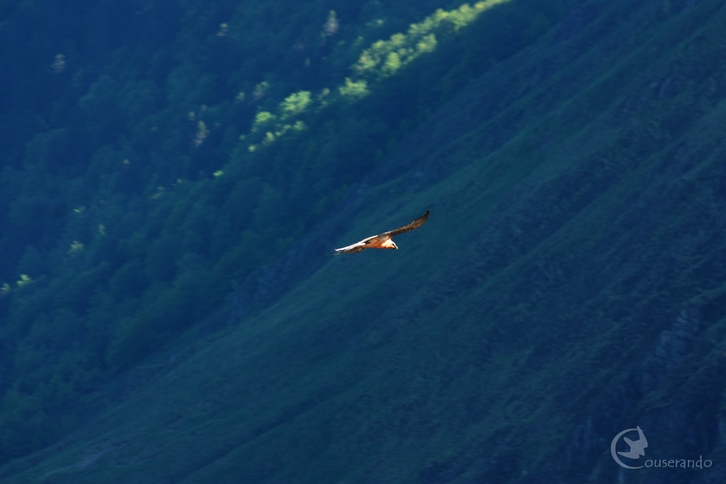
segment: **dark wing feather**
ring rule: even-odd
[[[387,237],[391,238],[402,233],[410,231],[420,227],[425,223],[429,215],[429,209],[425,214],[406,225],[397,229],[382,233],[375,237]]]

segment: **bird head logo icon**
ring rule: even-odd
[[[627,465],[620,457],[626,458],[626,461],[637,460],[645,455],[645,450],[648,446],[647,440],[641,428],[638,425],[636,428],[626,429],[616,435],[611,443],[611,454],[616,463],[622,467],[628,469],[638,469],[643,467],[643,465],[637,466]],[[629,447],[627,451],[617,451],[617,445],[622,438]],[[633,440],[624,435],[633,432],[637,432],[637,440]]]

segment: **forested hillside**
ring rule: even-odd
[[[484,69],[538,38],[563,12],[562,2],[505,4],[503,0],[491,0],[473,5],[432,1],[342,2],[126,2],[111,0],[100,2],[5,2],[0,27],[2,85],[0,91],[0,142],[3,148],[0,200],[1,367],[0,460],[17,457],[49,443],[76,425],[75,399],[102,386],[113,373],[138,363],[218,306],[231,290],[230,281],[242,281],[274,259],[335,207],[364,176],[379,165],[393,146],[435,109]],[[496,5],[500,19],[492,22],[478,16]]]
[[[0,7],[0,137],[4,146],[0,179],[0,392],[0,481],[14,483],[178,482],[341,483],[719,482],[726,477],[726,451],[723,434],[726,304],[724,145],[726,84],[725,9],[719,1],[491,0],[470,4],[399,0],[372,2],[105,2],[4,2]],[[709,469],[622,469],[610,457],[610,441],[618,432],[640,425],[649,437],[648,458],[708,458]],[[396,240],[402,249],[329,257],[331,249],[408,222],[430,208],[427,225]]]

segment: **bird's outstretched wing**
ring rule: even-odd
[[[427,210],[425,214],[418,218],[414,220],[410,223],[402,227],[377,235],[376,237],[385,237],[392,238],[395,236],[418,228],[424,224],[429,216],[430,210]]]
[[[425,214],[406,225],[397,229],[393,230],[369,237],[358,242],[342,248],[336,249],[334,255],[345,253],[352,253],[359,252],[365,249],[371,248],[382,249],[397,249],[396,244],[391,241],[393,237],[402,233],[416,229],[425,223],[429,215],[429,209]]]

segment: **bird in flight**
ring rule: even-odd
[[[429,209],[425,214],[406,225],[397,229],[386,232],[366,238],[358,242],[348,246],[336,249],[334,255],[359,252],[365,249],[398,249],[398,247],[392,239],[396,235],[416,229],[423,225],[426,221],[429,215]]]

